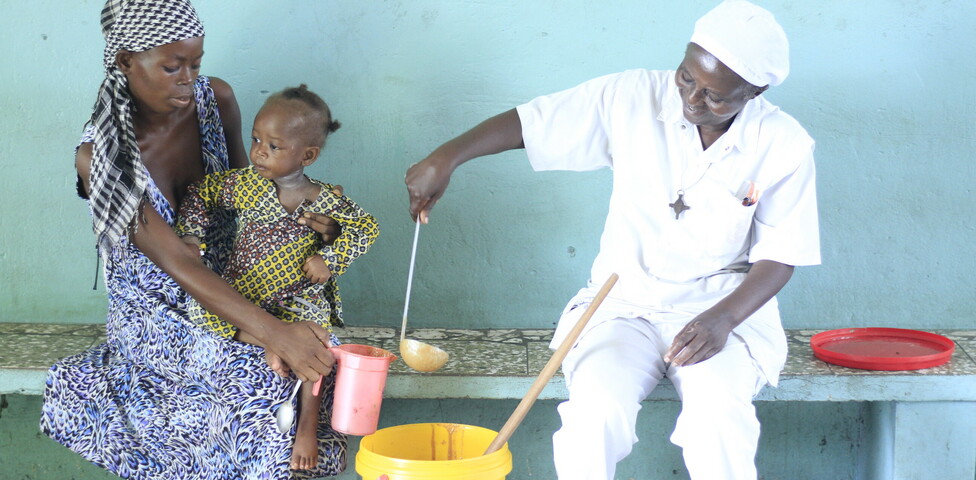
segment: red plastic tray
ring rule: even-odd
[[[847,367],[870,370],[913,370],[934,367],[948,362],[955,348],[954,342],[946,337],[928,332],[907,329],[887,328],[851,328],[826,331],[812,336],[810,343],[816,357],[826,362]]]

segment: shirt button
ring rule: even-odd
[[[681,124],[680,128],[684,130],[685,129],[687,128],[685,124]]]

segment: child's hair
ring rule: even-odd
[[[265,104],[280,100],[296,100],[305,104],[308,108],[304,115],[305,119],[309,125],[308,131],[311,143],[320,147],[324,146],[327,136],[341,127],[341,123],[333,119],[329,107],[323,99],[313,92],[309,90],[306,84],[301,84],[297,87],[289,87],[277,93],[273,94],[266,100]]]

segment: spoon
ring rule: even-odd
[[[293,401],[302,383],[302,379],[299,379],[296,384],[290,396],[286,402],[280,406],[276,414],[276,421],[278,430],[283,434],[289,432],[293,424],[295,416],[295,410],[293,405]]]
[[[448,360],[448,353],[436,347],[413,339],[406,339],[405,335],[407,324],[409,303],[415,262],[416,252],[421,222],[418,214],[411,254],[403,316],[399,348],[401,357],[407,365],[415,370],[423,372],[431,372],[440,369]]]

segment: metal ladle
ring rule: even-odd
[[[289,432],[294,422],[295,416],[295,410],[293,404],[294,399],[300,388],[302,383],[302,379],[299,379],[287,401],[280,406],[276,414],[276,420],[278,431],[284,434]]]
[[[413,243],[409,268],[399,348],[401,357],[407,365],[415,370],[423,372],[431,372],[440,369],[448,360],[448,353],[441,349],[423,342],[405,338],[407,324],[409,303],[420,227],[420,218],[418,214]]]

